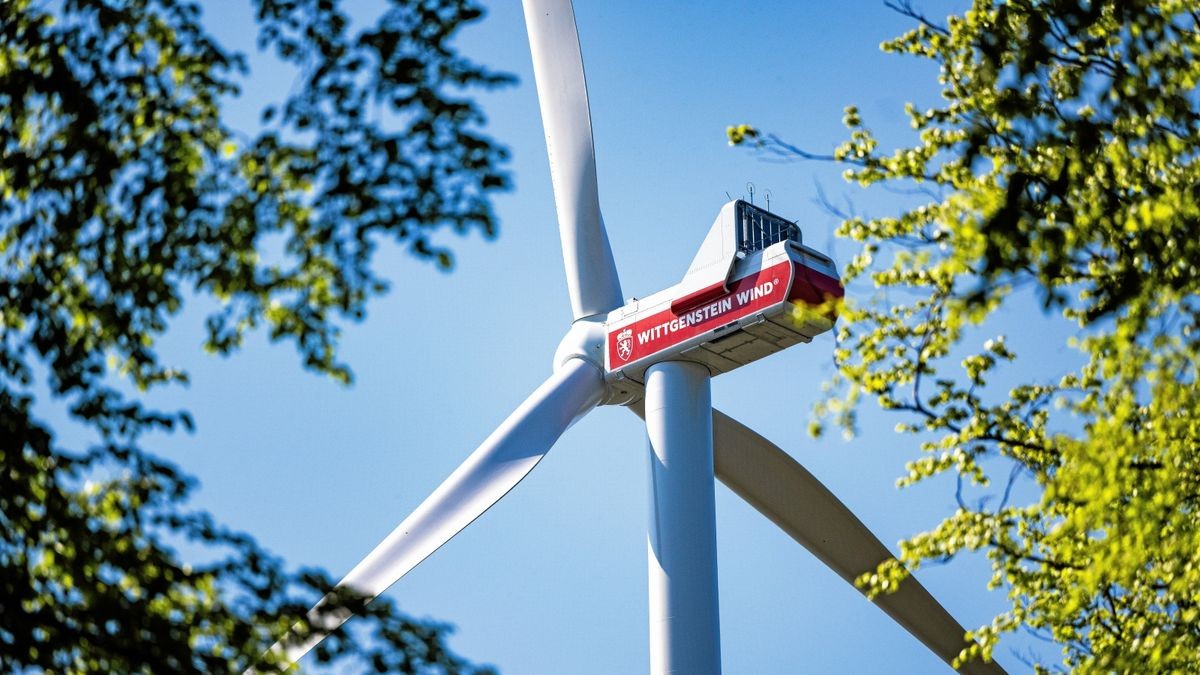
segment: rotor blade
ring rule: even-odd
[[[369,600],[376,597],[497,502],[529,473],[571,425],[598,404],[604,388],[603,376],[594,365],[572,358],[535,391],[407,518],[338,584],[338,589],[346,589]],[[280,643],[289,662],[295,662],[351,616],[351,610],[321,610],[332,598],[328,596],[307,614],[312,633],[301,642]]]
[[[776,445],[732,418],[713,409],[714,469],[716,476],[736,494],[773,522],[849,583],[893,555],[844,504],[805,468]],[[894,593],[877,595],[872,601],[949,665],[967,645],[964,629],[911,574]],[[1005,672],[997,663],[974,660],[963,665],[958,672],[974,675],[997,675]],[[639,416],[644,416],[640,403],[629,406]]]
[[[593,137],[583,63],[571,0],[524,0],[524,9],[548,153],[569,295],[575,320],[605,312],[623,304],[619,281],[609,242],[600,213]]]

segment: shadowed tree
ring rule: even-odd
[[[375,246],[391,241],[447,270],[453,265],[451,252],[431,239],[436,230],[495,235],[490,195],[508,186],[504,150],[481,132],[484,117],[467,93],[511,82],[458,54],[451,41],[460,27],[482,16],[473,0],[391,0],[372,24],[353,28],[338,0],[253,0],[260,47],[295,68],[296,80],[287,98],[265,109],[254,135],[234,134],[221,109],[249,81],[245,59],[221,46],[203,29],[199,4],[189,0],[11,0],[0,4],[0,520],[0,670],[65,672],[198,672],[242,670],[254,663],[332,583],[322,572],[292,573],[247,536],[229,531],[184,503],[193,481],[176,467],[143,451],[141,440],[148,431],[193,427],[187,412],[150,410],[136,392],[187,380],[187,374],[160,360],[154,344],[186,300],[212,296],[220,308],[207,318],[207,349],[223,354],[235,351],[248,331],[263,327],[273,340],[293,342],[305,367],[347,383],[351,372],[335,357],[339,323],[363,318],[367,300],[387,287],[371,266]],[[445,626],[412,621],[383,600],[367,609],[365,627],[324,642],[318,655],[376,669],[415,672],[476,670],[445,649]],[[34,409],[35,393],[64,407],[94,441],[67,448]],[[174,547],[187,541],[208,553],[187,565]]]
[[[851,137],[830,156],[815,155],[746,124],[728,129],[730,141],[780,158],[832,160],[847,165],[846,178],[863,186],[890,185],[928,198],[894,216],[844,219],[838,233],[857,248],[845,274],[863,290],[841,316],[835,392],[818,411],[853,429],[855,409],[868,399],[904,416],[897,431],[915,435],[921,449],[899,482],[905,486],[947,473],[957,479],[959,508],[930,530],[901,542],[901,565],[887,566],[859,580],[875,592],[885,592],[912,569],[968,551],[984,551],[992,564],[991,586],[1006,590],[1011,607],[974,633],[981,642],[963,657],[990,652],[1000,635],[1023,627],[1062,645],[1062,667],[1083,672],[1195,672],[1200,669],[1200,395],[1200,236],[1200,95],[1200,5],[1184,1],[975,0],[968,11],[943,22],[929,19],[908,3],[891,5],[917,22],[914,30],[883,45],[883,50],[931,60],[940,67],[941,106],[907,109],[918,142],[885,153],[853,107],[846,111]],[[1062,321],[1071,338],[1055,373],[1027,365],[994,329],[999,311],[1019,304],[1023,295],[1043,307],[1046,326]],[[1013,491],[1014,481],[1031,480],[1035,489]],[[988,386],[1001,377],[1016,386]]]

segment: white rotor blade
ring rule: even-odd
[[[782,449],[727,415],[713,410],[714,470],[717,477],[736,494],[773,522],[849,583],[893,555],[852,512],[816,478]],[[909,576],[894,593],[877,595],[873,602],[949,665],[967,645],[964,629],[913,576]],[[958,672],[974,675],[1001,675],[1006,672],[997,664],[974,660],[961,667]],[[638,415],[645,417],[640,402],[629,407]]]
[[[583,64],[571,0],[524,0],[524,8],[536,82],[547,145],[568,289],[575,319],[606,312],[623,304],[617,272],[600,212],[593,138]]]
[[[578,359],[572,359],[566,363],[524,401],[430,496],[338,584],[339,589],[348,589],[366,598],[375,598],[497,502],[526,476],[573,423],[597,405],[604,390],[603,376],[595,366]],[[307,614],[313,633],[303,642],[292,644],[281,643],[289,662],[295,662],[352,616],[349,610],[321,611],[328,597]]]

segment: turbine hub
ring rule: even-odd
[[[556,371],[573,358],[581,359],[593,365],[604,373],[604,357],[603,348],[605,341],[604,321],[607,315],[599,314],[574,321],[557,348],[554,357],[553,366]]]
[[[605,373],[604,347],[606,343],[605,314],[599,314],[575,320],[561,341],[554,355],[553,366],[556,371],[573,359],[580,359],[594,366],[601,374]],[[630,383],[621,378],[616,381],[606,378],[605,394],[599,405],[627,405],[641,398],[641,384]]]

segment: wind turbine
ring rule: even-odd
[[[650,584],[650,648],[652,673],[715,673],[720,671],[713,474],[847,581],[874,568],[891,555],[851,511],[803,467],[774,444],[711,406],[710,378],[811,338],[833,326],[827,303],[844,293],[831,260],[802,243],[800,231],[792,223],[747,203],[734,200],[723,206],[681,282],[639,300],[623,301],[615,265],[600,212],[590,115],[580,48],[571,0],[524,0],[524,8],[548,150],[573,321],[554,356],[554,372],[423,503],[340,582],[339,587],[373,599],[487,510],[526,476],[570,426],[598,405],[623,405],[646,421],[652,506],[647,531]],[[965,645],[963,628],[910,576],[895,593],[877,598],[874,602],[948,664]],[[324,600],[308,614],[311,631],[305,639],[280,641],[288,659],[295,662],[351,616],[349,610],[323,611]],[[961,672],[1003,673],[996,663],[971,662]]]

